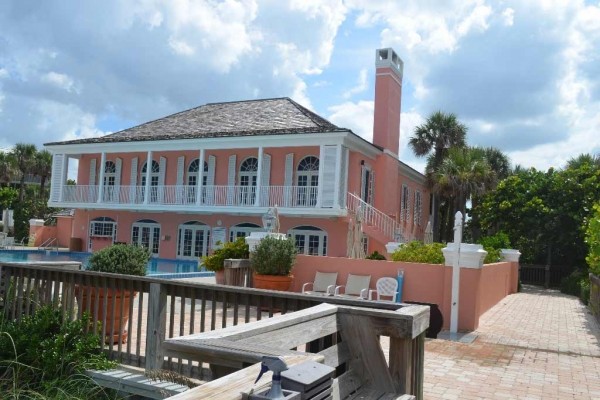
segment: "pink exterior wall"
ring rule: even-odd
[[[253,216],[240,216],[220,214],[208,215],[169,213],[130,212],[126,211],[96,210],[90,211],[76,210],[73,228],[73,236],[83,240],[84,249],[88,250],[88,233],[89,221],[98,217],[109,217],[117,221],[117,236],[116,241],[129,243],[131,239],[131,228],[133,223],[142,219],[151,219],[161,224],[161,239],[159,253],[160,258],[176,258],[177,250],[177,238],[179,225],[188,221],[199,221],[211,227],[219,226],[229,228],[240,223],[253,223],[262,226],[261,217]],[[340,218],[335,219],[315,218],[302,218],[280,217],[281,233],[301,225],[311,225],[326,231],[328,235],[328,254],[343,257],[346,253],[346,237],[348,228],[346,219]],[[92,250],[95,251],[112,243],[110,239],[102,238],[94,238],[92,242]],[[230,233],[228,228],[227,237]]]
[[[398,154],[399,148],[401,100],[401,90],[400,77],[390,68],[376,68],[375,96],[374,123],[373,143],[386,149],[390,150],[393,154]]]
[[[57,217],[57,221],[55,237],[57,238],[58,243],[59,247],[69,247],[70,241],[72,234],[73,217],[66,216],[64,217]]]
[[[438,304],[444,319],[444,328],[448,329],[450,320],[452,276],[452,268],[439,265],[382,261],[328,257],[305,256],[299,255],[292,272],[294,278],[292,290],[300,293],[303,283],[313,282],[316,271],[329,272],[338,272],[337,285],[345,284],[349,273],[361,275],[371,275],[371,289],[375,288],[376,281],[381,277],[395,277],[399,269],[404,270],[404,283],[402,297],[402,301],[414,301]],[[461,268],[461,276],[459,302],[459,331],[471,331],[477,329],[480,316],[509,294],[517,292],[511,289],[517,283],[510,281],[517,278],[513,274],[513,264],[504,262],[487,265],[480,269]]]
[[[30,236],[35,233],[35,239],[32,247],[39,247],[48,240],[52,238],[56,237],[57,230],[57,226],[30,226]],[[29,243],[30,247],[33,244]]]

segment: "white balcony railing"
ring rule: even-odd
[[[318,204],[318,186],[262,186],[259,191],[256,186],[227,186],[223,185],[203,186],[199,196],[197,186],[178,185],[166,186],[150,186],[148,198],[146,200],[146,186],[109,186],[103,187],[101,199],[98,195],[99,191],[98,186],[88,185],[68,185],[63,187],[63,194],[61,203],[66,203],[140,205],[146,204],[159,205],[200,206],[221,206],[244,207],[248,206],[306,208],[316,208]],[[256,201],[259,194],[260,199]]]
[[[354,194],[348,193],[348,198],[347,202],[349,210],[357,214],[363,224],[375,227],[380,232],[386,236],[390,241],[405,242],[402,225],[386,214],[364,201]]]

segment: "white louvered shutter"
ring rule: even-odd
[[[230,205],[234,204],[235,185],[236,183],[235,179],[236,177],[236,155],[232,155],[229,157],[228,170],[228,183],[227,196],[226,205]]]
[[[95,159],[91,159],[90,162],[90,168],[89,185],[91,186],[95,186],[96,184],[96,178],[97,168],[96,163],[97,165],[97,160]]]
[[[338,203],[342,209],[346,207],[347,189],[347,179],[348,173],[347,175],[348,163],[348,151],[346,147],[342,147],[342,156],[340,162],[340,169],[339,194]]]
[[[130,181],[130,203],[135,203],[136,201],[137,184],[138,168],[138,159],[139,158],[135,157],[131,160]]]
[[[286,155],[285,162],[284,188],[284,206],[289,208],[292,204],[293,188],[294,157],[294,153],[290,153]]]
[[[368,199],[368,188],[366,178],[367,180],[367,169],[364,165],[361,166],[361,170],[360,197],[365,203]]]
[[[64,154],[54,154],[53,159],[51,181],[50,202],[56,202],[60,201],[60,194],[62,190],[62,186],[65,182],[62,182],[63,172]],[[72,200],[70,199],[64,199],[67,200]]]
[[[177,166],[176,189],[176,200],[177,204],[182,204],[183,195],[184,187],[183,189],[184,181],[184,174],[185,160],[185,156],[179,156],[177,162]]]
[[[271,160],[271,155],[264,153],[262,159],[261,181],[260,184],[261,185],[260,192],[261,199],[260,204],[263,206],[270,206],[269,202],[270,194],[270,182]]]
[[[322,149],[321,159],[319,163],[319,168],[323,168],[323,182],[318,182],[322,187],[322,192],[321,207],[330,208],[334,206],[335,185],[339,183],[335,181],[336,173],[336,165],[337,151],[336,146],[323,146]]]
[[[121,184],[122,162],[122,158],[116,158],[115,163],[115,184],[113,192],[113,198],[112,200],[116,202],[120,202],[121,196],[121,192],[120,188]]]
[[[167,160],[165,157],[160,157],[159,162],[159,181],[158,183],[159,187],[157,188],[159,201],[161,203],[163,203],[165,194],[166,188],[164,187],[165,183],[166,168]]]
[[[214,187],[215,171],[216,157],[212,155],[209,155],[208,160],[207,185],[203,189],[206,193],[205,204],[210,205],[214,204]]]

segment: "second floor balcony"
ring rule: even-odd
[[[282,209],[293,209],[297,211],[320,210],[326,214],[340,215],[340,210],[346,206],[340,203],[324,206],[320,200],[323,196],[318,186],[241,186],[215,185],[209,186],[175,185],[123,186],[105,186],[101,188],[96,185],[67,185],[62,187],[61,198],[52,206],[114,209],[151,210],[191,210],[206,211],[222,209],[232,211],[242,208],[244,212],[264,212],[265,207],[278,207]]]

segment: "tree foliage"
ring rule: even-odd
[[[590,271],[594,274],[600,276],[600,203],[594,204],[594,211],[593,213],[587,222],[587,226],[585,236],[585,241],[589,248],[586,258]]]
[[[487,194],[474,210],[483,230],[491,233],[501,230],[507,233],[513,245],[522,252],[522,261],[528,263],[547,263],[583,266],[587,249],[584,240],[584,222],[590,214],[593,205],[600,197],[600,165],[589,161],[570,163],[562,170],[539,171],[535,169],[521,170],[500,182],[495,191]]]

